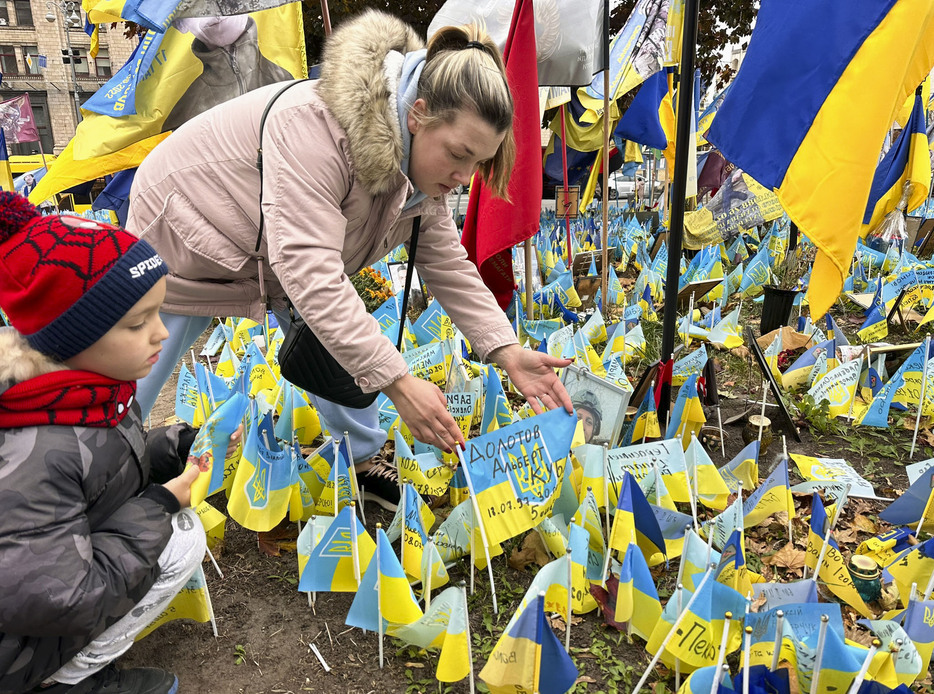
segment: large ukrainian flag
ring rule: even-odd
[[[724,157],[767,187],[774,188],[787,214],[819,249],[808,293],[812,316],[822,316],[840,293],[852,258],[884,138],[901,106],[934,66],[934,5],[928,0],[765,0],[758,14],[756,27],[742,66],[711,127],[707,139],[721,150]]]

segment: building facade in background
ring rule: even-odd
[[[125,64],[138,40],[124,38],[122,23],[116,26],[102,25],[100,32],[100,47],[96,60],[89,57],[90,37],[80,28],[66,28],[66,19],[58,9],[53,8],[54,23],[46,20],[49,9],[44,2],[24,0],[0,0],[0,101],[28,93],[45,153],[59,154],[74,135],[76,126],[74,103],[75,81],[77,86],[79,100],[81,104],[108,81],[114,72]],[[9,144],[9,153],[13,155],[38,154],[38,142]],[[72,78],[71,65],[63,62],[63,53],[67,48],[66,33],[79,58],[75,64],[76,80]],[[83,24],[85,18],[79,3],[74,3]]]

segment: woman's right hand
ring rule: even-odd
[[[200,473],[199,467],[195,465],[190,465],[183,473],[167,482],[163,485],[178,501],[182,508],[188,508],[191,504],[191,493],[190,488],[193,483]]]
[[[459,445],[463,447],[465,443],[462,433],[452,415],[448,412],[446,398],[440,389],[432,383],[407,374],[384,388],[383,391],[393,403],[399,415],[416,439],[424,443],[435,446],[448,453],[452,452],[454,447]]]

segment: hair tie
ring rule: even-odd
[[[481,42],[473,40],[466,42],[466,48],[473,48],[478,49],[485,52],[486,48]]]

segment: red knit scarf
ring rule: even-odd
[[[45,374],[14,385],[0,394],[0,428],[10,428],[49,425],[74,425],[94,427],[114,427],[121,421],[128,411],[136,392],[136,382],[118,381],[93,372],[66,369]]]

